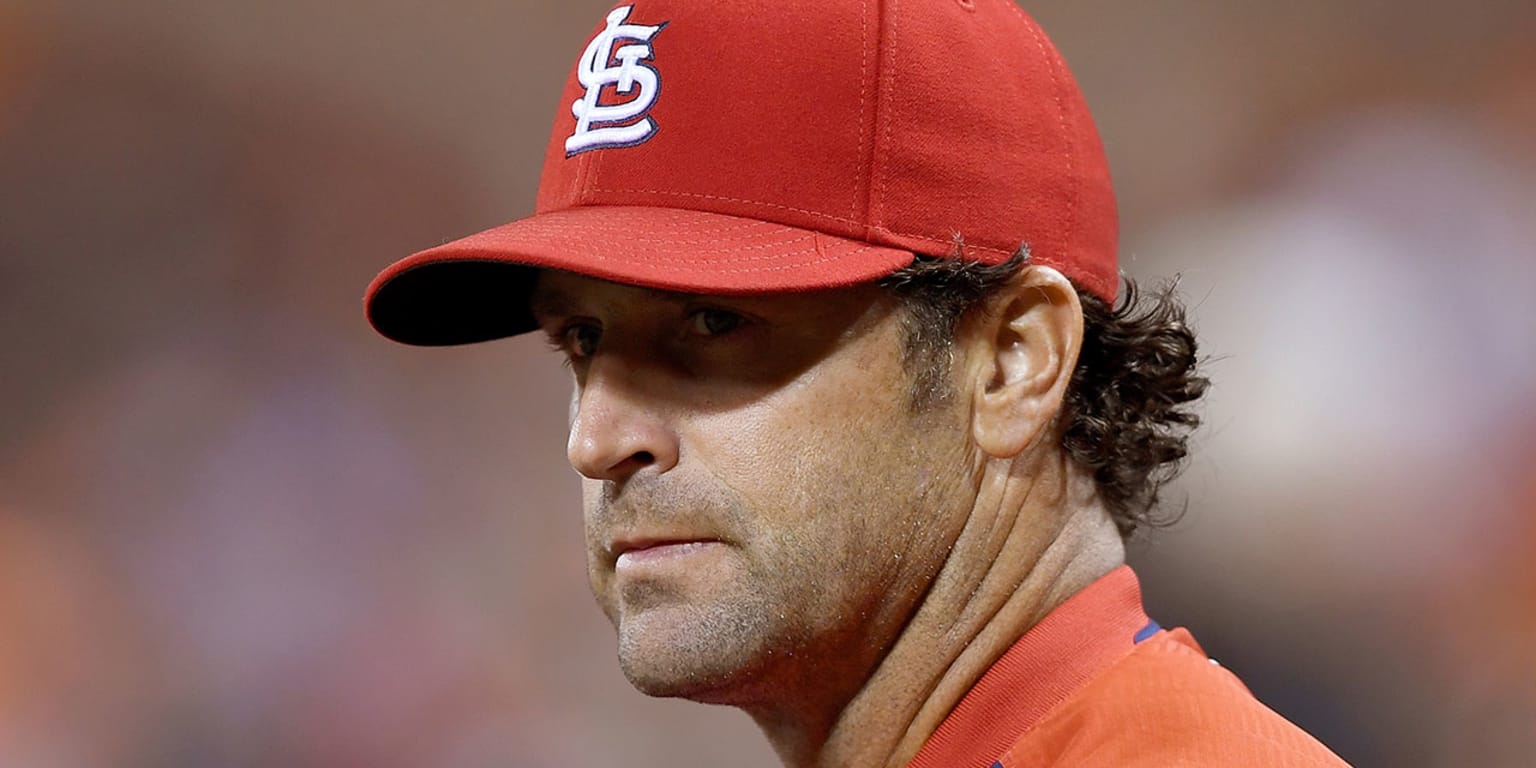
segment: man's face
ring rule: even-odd
[[[895,636],[946,557],[970,507],[975,482],[967,428],[968,403],[956,396],[918,412],[911,408],[902,360],[901,309],[877,286],[761,297],[720,297],[659,292],[547,271],[535,290],[533,307],[542,327],[569,358],[576,382],[568,456],[582,476],[589,575],[593,592],[618,632],[621,667],[634,685],[646,693],[749,706],[814,687],[857,687]]]

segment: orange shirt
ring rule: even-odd
[[[1335,768],[1346,764],[1319,742],[1256,700],[1235,676],[1209,659],[1185,629],[1163,630],[1144,613],[1137,576],[1123,565],[1066,601],[1020,639],[979,681],[927,742],[908,768],[1100,768],[1240,766],[1264,768]]]

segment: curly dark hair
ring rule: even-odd
[[[1064,421],[1062,445],[1073,459],[1092,471],[1100,495],[1124,538],[1141,526],[1159,526],[1169,521],[1154,514],[1160,489],[1181,470],[1190,434],[1201,422],[1190,406],[1204,394],[1209,382],[1199,374],[1196,341],[1172,282],[1157,290],[1144,293],[1131,278],[1124,278],[1124,289],[1114,306],[1075,284],[1084,313],[1084,340],[1059,419]],[[912,264],[883,279],[880,285],[902,300],[906,313],[904,358],[912,377],[911,404],[920,410],[951,395],[949,381],[954,333],[960,319],[1029,264],[1028,247],[1022,247],[1009,260],[992,266],[961,258],[918,257]]]

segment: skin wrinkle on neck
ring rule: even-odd
[[[825,768],[880,765],[899,768],[910,761],[969,690],[1014,641],[1069,596],[1124,562],[1123,545],[1106,511],[1099,505],[1093,485],[1063,452],[1039,446],[999,467],[999,460],[984,462],[975,507],[949,558],[873,672],[820,738],[791,719],[754,715],[788,767]],[[987,516],[987,532],[971,527]],[[990,529],[1008,528],[1000,537]]]
[[[987,617],[963,636],[959,652],[943,673],[934,691],[926,699],[887,764],[893,766],[906,765],[976,682],[1025,632],[1073,594],[1123,562],[1123,548],[1107,514],[1093,503],[1092,483],[1085,484],[1065,455],[1046,456],[1055,460],[1061,484],[1059,492],[1046,499],[1045,512],[1057,514],[1046,541],[1032,551],[1020,552],[1005,545],[972,600]],[[1026,541],[1041,541],[1041,520],[1031,517],[1028,498],[1040,483],[1030,483],[1013,522]],[[991,591],[985,582],[1005,578],[996,567],[997,562],[1017,563],[1020,568],[1003,588]],[[1095,541],[1113,544],[1108,553],[1093,545]]]

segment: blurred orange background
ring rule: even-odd
[[[564,462],[565,372],[531,339],[436,351],[394,346],[373,334],[361,317],[362,287],[391,259],[529,213],[559,86],[607,3],[158,0],[14,0],[0,7],[0,705],[0,764],[22,768],[237,766],[424,768],[777,764],[749,721],[734,711],[646,699],[628,688],[613,661],[612,634],[586,592],[575,476]],[[1188,626],[1260,696],[1359,766],[1530,766],[1536,761],[1536,179],[1536,3],[1339,0],[1119,3],[1041,0],[1027,4],[1068,57],[1100,122],[1122,200],[1122,269],[1145,282],[1180,273],[1216,383],[1190,468],[1169,498],[1188,507],[1177,526],[1139,538],[1132,552],[1162,624]]]

